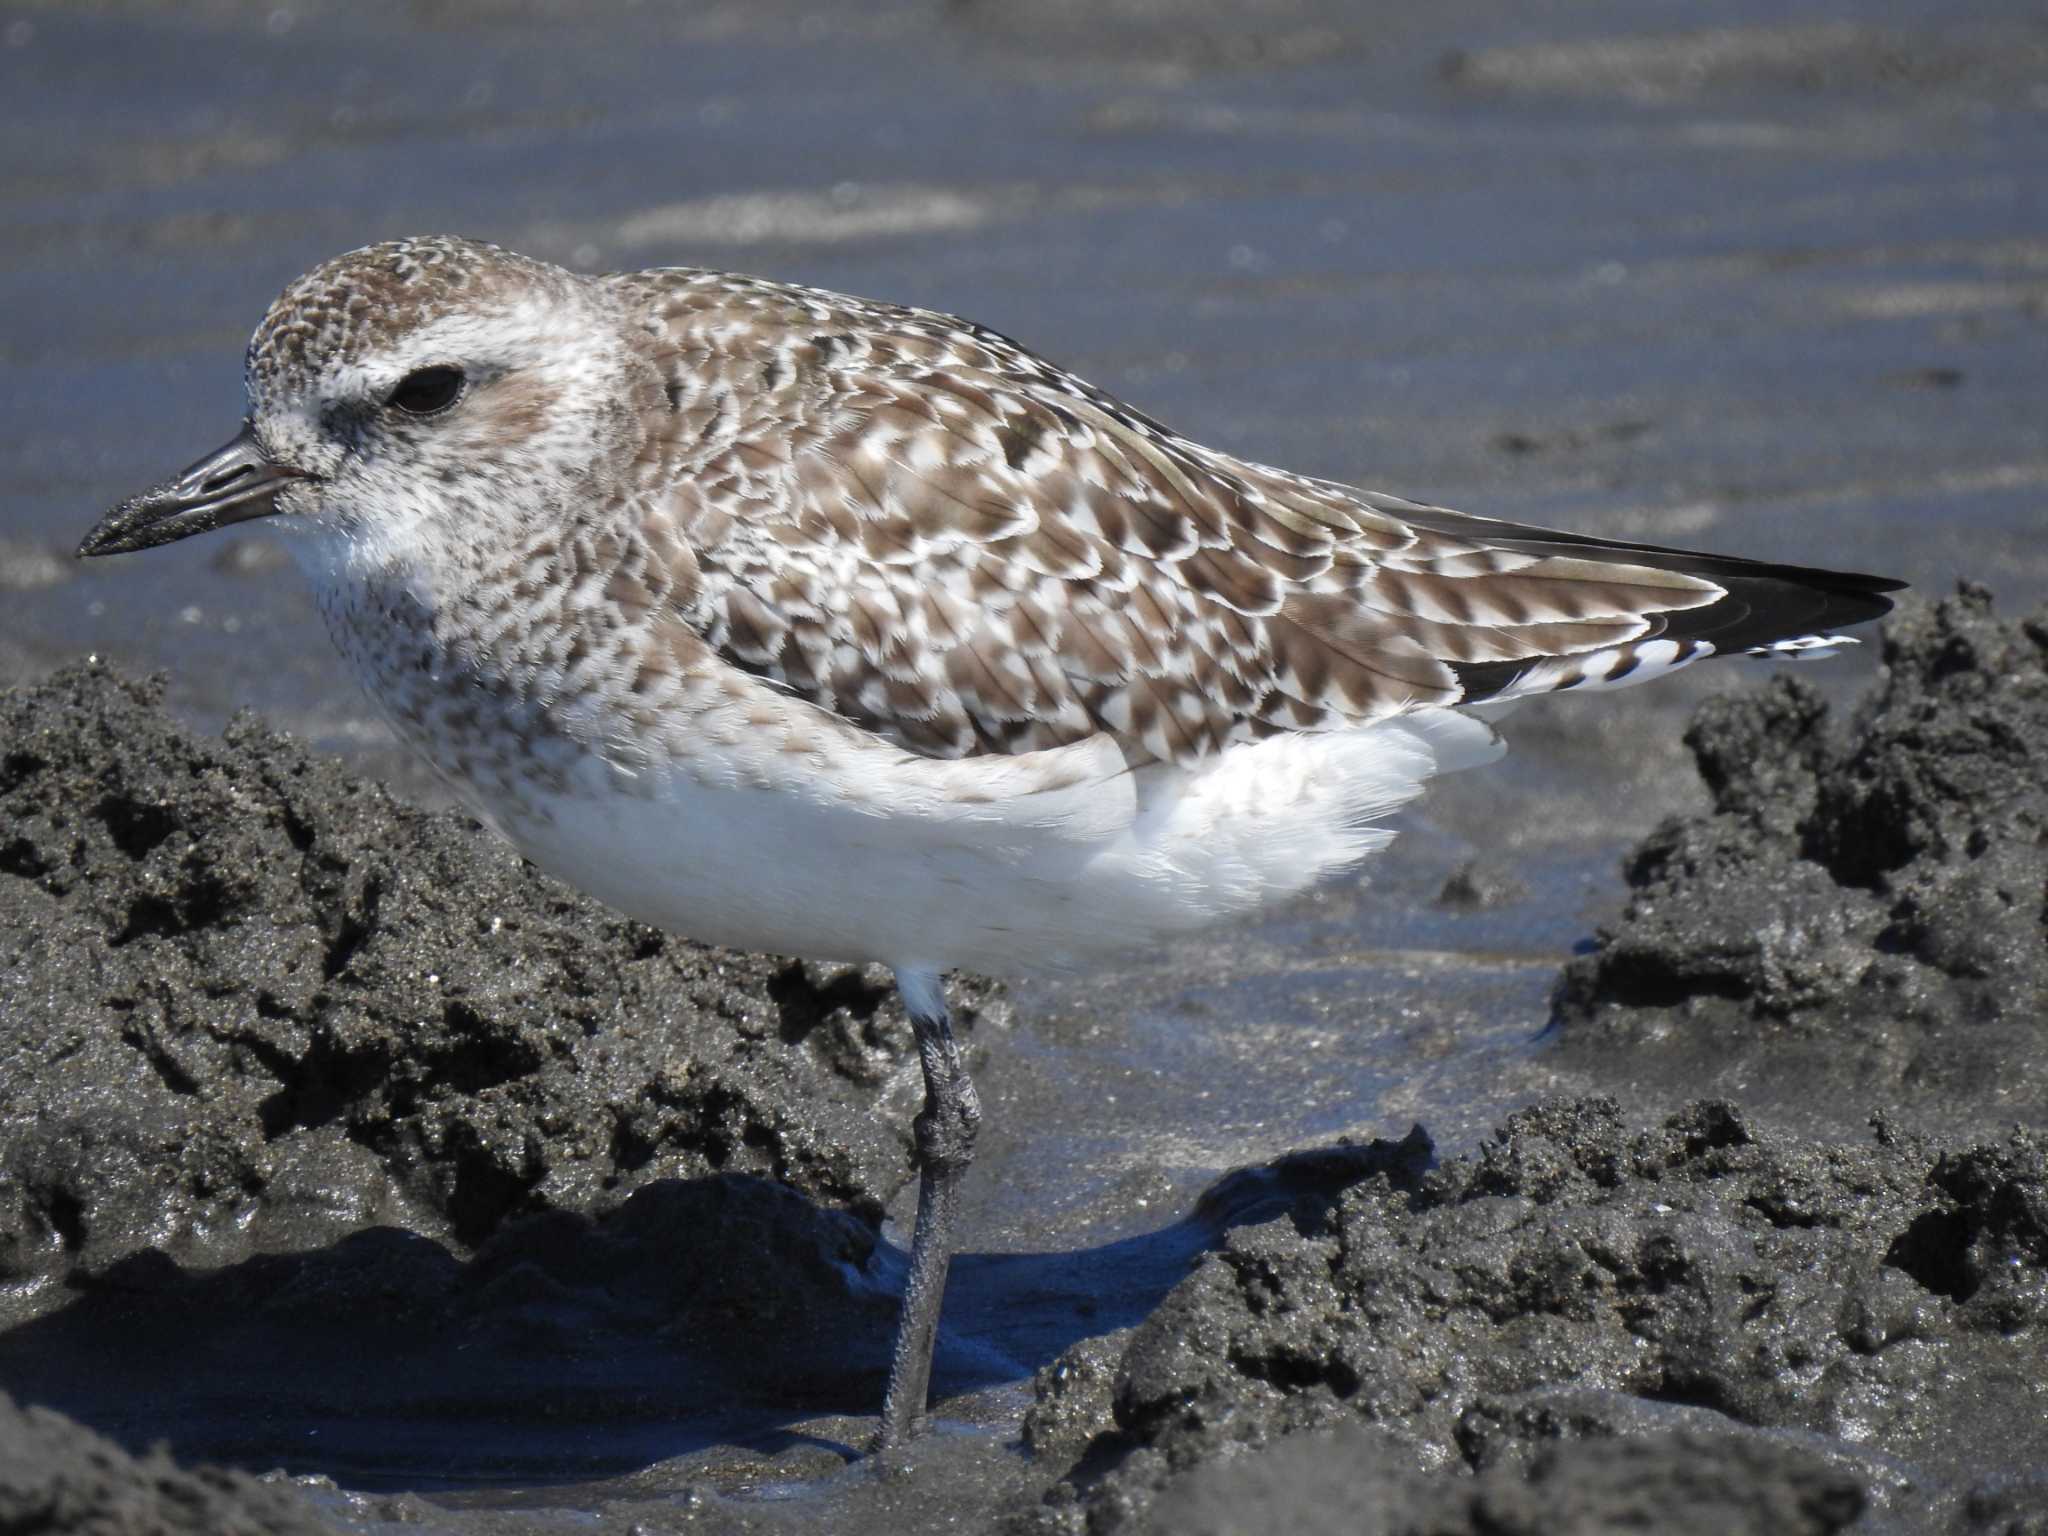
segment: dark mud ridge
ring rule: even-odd
[[[875,1236],[882,1205],[909,1174],[909,1125],[920,1092],[911,1034],[886,975],[712,952],[631,923],[543,877],[461,817],[416,811],[247,719],[212,740],[182,730],[157,707],[157,689],[88,665],[0,697],[0,1328],[0,1388],[83,1415],[135,1446],[166,1433],[189,1405],[147,1400],[189,1350],[196,1393],[258,1392],[334,1402],[399,1394],[412,1361],[424,1396],[450,1357],[529,1359],[604,1334],[640,1338],[649,1355],[648,1417],[662,1414],[660,1393],[742,1402],[756,1382],[854,1410],[878,1400],[895,1302]],[[1002,1024],[1008,1006],[971,981],[958,988],[971,1039]],[[298,1333],[327,1342],[268,1377],[250,1369]],[[19,1419],[0,1424],[0,1466],[36,1472],[43,1453],[13,1452]],[[647,1343],[687,1328],[687,1370]],[[546,1304],[572,1296],[587,1305],[568,1325]],[[632,1394],[615,1370],[594,1394]]]
[[[2037,1531],[2048,1513],[2048,1138],[2030,1132],[1950,1151],[1879,1124],[1858,1141],[1816,1143],[1775,1138],[1723,1102],[1698,1102],[1646,1131],[1629,1131],[1611,1100],[1586,1098],[1516,1114],[1478,1155],[1423,1172],[1396,1163],[1334,1190],[1304,1191],[1286,1216],[1237,1230],[1126,1340],[1084,1344],[1043,1375],[1027,1436],[1078,1457],[1076,1470],[1014,1531],[1623,1532]]]
[[[0,1400],[0,1531],[309,1530],[348,1517],[273,1482],[173,1464],[148,1443],[264,1472],[279,1455],[190,1438],[219,1401],[256,1400],[275,1422],[326,1425],[326,1469],[372,1464],[403,1487],[406,1437],[438,1433],[505,1449],[508,1479],[532,1481],[534,1401],[614,1450],[619,1475],[705,1448],[669,1427],[729,1404],[733,1433],[874,1409],[894,1310],[876,1215],[905,1174],[916,1081],[908,1030],[882,977],[711,953],[626,922],[539,876],[460,818],[416,812],[248,721],[203,741],[169,723],[148,688],[87,667],[0,700],[0,1378],[26,1411]],[[1842,731],[1798,685],[1707,707],[1693,733],[1715,811],[1659,830],[1632,860],[1630,909],[1562,979],[1552,1050],[1617,1095],[1557,1101],[1512,1116],[1477,1155],[1436,1164],[1426,1138],[1303,1154],[1227,1180],[1191,1219],[1211,1234],[1191,1273],[1134,1329],[1080,1342],[1040,1373],[1024,1427],[1025,1495],[962,1505],[1015,1536],[1121,1532],[2036,1532],[2048,1529],[2048,1000],[2042,984],[2048,617],[2002,623],[1974,590],[1886,630],[1886,676]],[[676,1529],[779,1530],[774,1507],[711,1497],[674,1508]],[[1004,1015],[990,992],[968,990],[983,1041]],[[888,1525],[852,1495],[846,1530]]]
[[[415,811],[247,719],[212,741],[182,731],[157,708],[154,688],[88,666],[0,699],[0,1280],[84,1284],[148,1249],[189,1268],[326,1243],[375,1222],[472,1248],[522,1214],[597,1209],[656,1182],[758,1173],[871,1222],[906,1175],[915,1050],[886,977],[713,952],[628,922],[543,877],[461,817]]]
[[[1686,736],[1714,803],[1708,815],[1665,823],[1626,864],[1632,894],[1622,917],[1561,975],[1555,1006],[1567,1056],[1631,1060],[1637,1073],[1708,1088],[1862,1106],[1907,1101],[1923,1110],[2040,1120],[2048,1105],[2048,608],[2022,621],[2000,621],[1984,589],[1967,585],[1953,599],[1905,607],[1881,631],[1885,673],[1847,720],[1838,723],[1812,689],[1791,677],[1707,703]]]

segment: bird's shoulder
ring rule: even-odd
[[[1279,559],[1298,554],[1316,564],[1342,544],[1390,550],[1415,547],[1419,532],[1399,515],[1417,504],[1250,463],[1192,441],[999,331],[953,314],[710,269],[670,268],[623,277],[679,429],[666,434],[679,469],[695,475],[736,447],[790,461],[825,453],[927,476],[909,486],[960,490],[951,537],[1011,538],[1055,509],[1084,517],[1106,505],[1114,522],[1108,541],[1163,559],[1229,543],[1234,526],[1271,546]],[[1023,502],[989,524],[987,503],[1006,490]]]

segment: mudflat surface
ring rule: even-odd
[[[2048,33],[2018,4],[1763,7],[1192,5],[708,6],[245,6],[0,7],[0,309],[0,685],[0,881],[0,1390],[0,1517],[29,1530],[190,1529],[717,1530],[1223,1530],[1283,1510],[1290,1529],[2013,1530],[2048,1517],[2044,1334],[2042,770],[2048,350]],[[863,1464],[903,1240],[914,1077],[899,1012],[872,976],[704,952],[608,916],[453,820],[371,720],[280,553],[257,532],[81,568],[66,553],[97,512],[233,432],[245,334],[285,279],[349,245],[431,228],[473,233],[577,265],[724,264],[972,314],[1207,441],[1265,460],[1511,518],[1902,575],[1920,590],[1883,645],[1779,683],[1746,664],[1518,715],[1506,765],[1439,785],[1365,883],[1086,985],[980,992],[971,1044],[989,1118],[939,1358],[940,1429],[893,1478]]]

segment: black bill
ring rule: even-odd
[[[277,465],[267,457],[246,422],[241,432],[226,445],[192,465],[170,481],[121,503],[100,520],[78,547],[81,558],[142,550],[275,512],[274,496],[283,485],[303,477],[302,472]]]

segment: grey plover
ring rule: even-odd
[[[1074,968],[1248,915],[1350,867],[1393,835],[1380,822],[1434,774],[1490,761],[1501,749],[1483,706],[1533,694],[1638,683],[1715,654],[1813,654],[1887,610],[1898,581],[1595,538],[1498,521],[1283,472],[1203,447],[996,333],[953,316],[689,267],[587,277],[464,238],[420,238],[375,245],[329,261],[286,288],[246,351],[247,421],[229,445],[109,513],[81,544],[84,556],[133,551],[262,516],[289,531],[334,638],[388,718],[475,813],[543,867],[652,925],[732,947],[893,965],[919,1044],[927,1099],[915,1125],[920,1187],[908,1282],[883,1407],[881,1445],[902,1444],[922,1423],[943,1283],[980,1111],[948,1022],[941,974]]]

